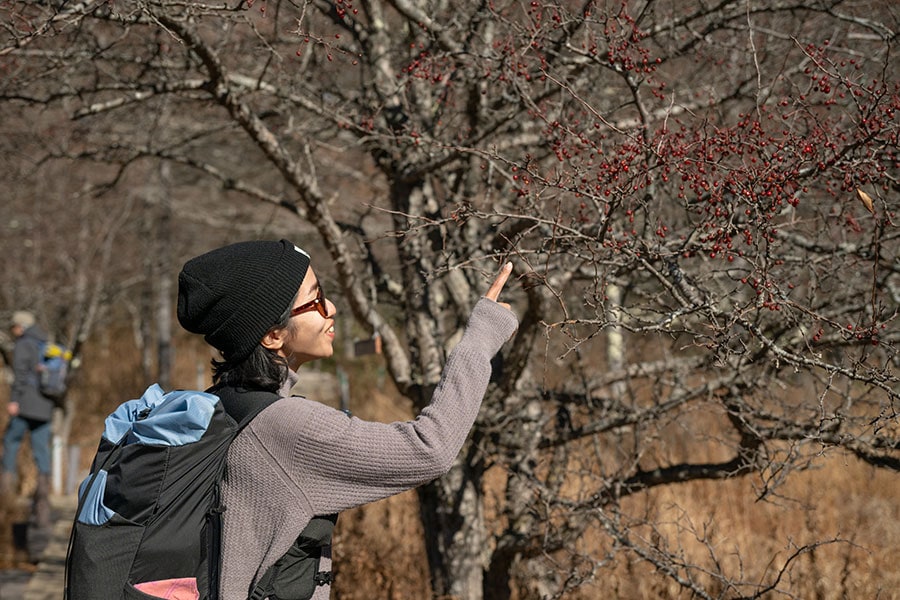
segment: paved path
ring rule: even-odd
[[[24,596],[26,588],[32,576],[30,572],[18,569],[13,570],[8,570],[0,571],[0,600],[21,600]]]
[[[71,524],[76,505],[74,497],[51,497],[55,520],[51,537],[34,571],[12,570],[0,573],[0,600],[62,600],[65,562]]]

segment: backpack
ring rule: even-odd
[[[41,353],[41,361],[39,367],[39,390],[42,395],[58,403],[65,397],[67,390],[68,367],[72,357],[71,351],[57,344],[45,342],[42,346]]]
[[[259,412],[280,398],[276,393],[223,388],[206,391],[177,391],[166,393],[156,384],[149,387],[141,398],[123,403],[108,417],[90,472],[79,488],[79,500],[66,559],[66,597],[70,600],[180,598],[212,600],[218,599],[222,511],[220,489],[228,448],[236,436]],[[326,535],[321,535],[322,519],[314,519],[283,558],[266,573],[251,596],[259,598],[302,598],[302,596],[273,596],[280,568],[308,579],[309,597],[319,583],[317,570],[319,556],[330,547],[334,519],[326,520]],[[317,540],[309,542],[312,527]]]

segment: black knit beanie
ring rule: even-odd
[[[307,253],[287,240],[240,242],[213,250],[188,261],[179,275],[177,312],[178,320],[185,329],[193,333],[202,334],[208,343],[219,350],[227,360],[238,362],[245,359],[290,306],[309,267],[310,258]]]

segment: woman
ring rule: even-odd
[[[179,276],[178,320],[187,330],[201,335],[223,355],[213,366],[214,386],[275,391],[282,397],[261,411],[239,435],[229,449],[223,488],[224,512],[220,597],[227,600],[251,597],[257,585],[271,566],[296,546],[311,521],[408,490],[445,474],[450,468],[476,418],[491,373],[490,359],[514,333],[519,323],[507,304],[496,301],[512,270],[506,263],[484,297],[475,306],[463,337],[449,357],[432,400],[414,421],[387,424],[364,421],[319,403],[289,394],[302,363],[332,356],[336,310],[323,291],[308,254],[287,240],[241,242],[208,252],[187,262]],[[330,554],[326,547],[318,565],[312,599],[330,597]],[[291,572],[275,576],[289,582]]]

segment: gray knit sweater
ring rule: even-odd
[[[483,297],[475,306],[462,339],[450,355],[430,404],[412,421],[387,424],[364,421],[314,401],[296,397],[284,397],[261,412],[234,441],[229,450],[223,492],[225,506],[221,590],[223,600],[244,600],[255,581],[288,549],[313,516],[332,514],[408,490],[445,474],[455,460],[475,420],[489,380],[491,358],[518,327],[514,313]],[[330,588],[322,585],[313,596],[315,600],[329,598]],[[285,389],[297,381],[294,374]],[[329,570],[330,564],[322,564],[323,570]]]

